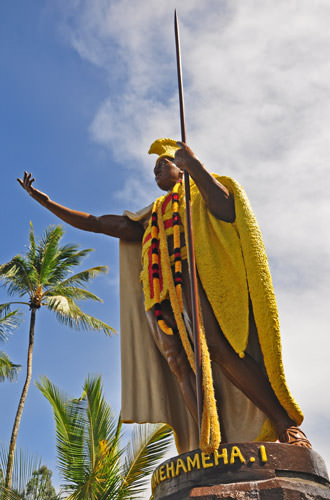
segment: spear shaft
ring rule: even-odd
[[[193,234],[191,208],[190,184],[189,179],[189,174],[185,169],[184,174],[185,195],[186,205],[186,216],[187,238],[186,242],[188,253],[188,260],[190,281],[192,310],[193,330],[194,348],[196,372],[197,415],[198,413],[199,435],[201,430],[202,406],[202,388],[201,365],[201,353],[199,321],[198,293]],[[185,124],[184,105],[181,60],[180,42],[178,20],[176,11],[175,9],[174,16],[175,39],[176,45],[176,55],[180,112],[181,138],[182,142],[186,142],[186,133]]]

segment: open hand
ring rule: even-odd
[[[34,188],[32,187],[32,183],[36,180],[32,177],[32,173],[29,173],[25,171],[23,179],[17,178],[17,180],[22,187],[24,188],[31,196],[34,190]]]

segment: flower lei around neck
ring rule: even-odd
[[[172,201],[172,214],[174,257],[174,274],[172,271],[165,227],[162,212],[163,198],[157,199],[153,206],[151,223],[152,275],[155,302],[154,307],[156,319],[160,329],[167,335],[179,334],[184,349],[193,372],[196,372],[193,348],[183,318],[184,309],[182,291],[182,263],[180,229],[179,198],[179,191],[182,187],[182,183],[178,182],[174,187],[171,193]],[[200,333],[202,360],[203,411],[202,416],[200,442],[201,449],[207,453],[218,449],[221,440],[220,427],[214,391],[211,362],[207,344],[201,311],[199,311],[200,319]],[[170,327],[163,319],[160,296],[160,266],[161,266],[168,290],[170,301],[176,324],[174,328]]]
[[[167,325],[163,318],[160,297],[160,257],[159,224],[159,219],[162,219],[160,203],[157,203],[158,199],[154,205],[152,213],[151,231],[152,265],[152,275],[155,303],[154,307],[157,322],[161,330],[168,335],[172,335],[178,332],[177,326],[173,328]],[[174,284],[181,315],[183,312],[182,285],[182,261],[180,239],[180,225],[179,202],[179,196],[178,191],[181,186],[181,182],[177,182],[171,193],[172,203],[172,219],[173,233],[174,255]],[[167,278],[169,278],[168,272],[166,272]]]

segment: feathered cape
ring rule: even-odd
[[[255,349],[254,358],[264,365],[273,390],[290,417],[299,425],[303,419],[302,413],[287,387],[283,368],[278,315],[271,277],[260,230],[243,188],[233,178],[214,176],[234,194],[236,218],[233,224],[217,220],[207,209],[205,203],[195,184],[191,183],[192,210],[197,268],[204,289],[218,321],[225,336],[237,354],[242,356],[249,351],[249,344],[254,340],[249,338],[249,295],[251,300],[261,350]],[[121,265],[121,271],[124,313],[122,308],[122,340],[123,420],[142,422],[167,422],[176,430],[179,451],[186,451],[196,446],[196,430],[191,418],[184,406],[174,378],[154,344],[149,328],[141,310],[134,324],[127,317],[130,308],[128,304],[128,287],[133,286],[126,279],[134,275]],[[221,394],[221,412],[228,440],[275,440],[277,436],[268,420],[243,394],[224,378],[218,367],[214,367],[215,382]],[[121,259],[128,263],[125,253],[129,245],[132,253],[134,245],[137,260],[142,246],[121,242]],[[146,214],[125,214],[136,220]],[[137,337],[139,346],[132,350],[132,341]],[[141,376],[145,385],[134,384]],[[134,286],[140,297],[140,310],[142,305],[140,290]],[[242,421],[242,409],[246,420]],[[132,379],[128,383],[128,372]]]

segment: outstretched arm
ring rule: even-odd
[[[20,184],[29,194],[34,199],[61,219],[74,227],[84,230],[98,233],[102,233],[129,241],[141,241],[144,230],[142,225],[137,222],[130,220],[128,217],[119,215],[104,215],[99,217],[83,212],[72,210],[53,201],[45,194],[31,186],[35,179],[25,171],[23,179],[17,179]]]
[[[213,215],[219,219],[228,222],[234,222],[235,218],[235,209],[233,196],[224,185],[219,182],[208,172],[200,161],[185,143],[179,142],[181,148],[175,153],[175,164],[180,168],[187,171],[191,176],[195,182],[205,201],[208,208]]]

